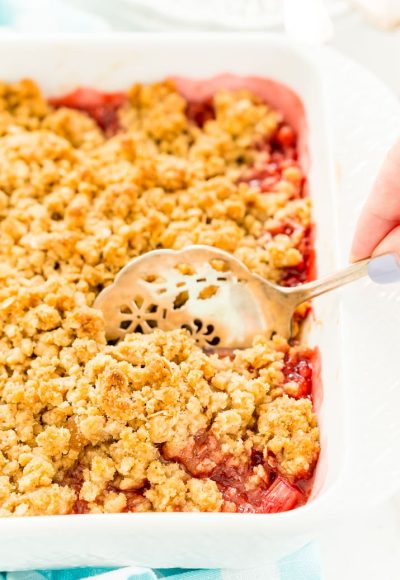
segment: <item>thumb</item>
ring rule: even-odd
[[[400,256],[400,226],[397,226],[390,231],[377,246],[373,252],[373,256],[375,256],[393,252]]]

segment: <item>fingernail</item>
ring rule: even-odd
[[[400,281],[400,262],[398,256],[393,253],[391,254],[382,255],[371,259],[368,265],[368,272],[369,276],[374,282],[382,284],[392,283]]]

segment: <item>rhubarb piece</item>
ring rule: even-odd
[[[296,487],[283,478],[278,476],[269,488],[266,493],[263,494],[261,509],[262,513],[275,513],[288,511],[304,503],[305,502],[305,498],[302,492]]]

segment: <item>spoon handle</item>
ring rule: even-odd
[[[396,254],[387,254],[384,255],[366,259],[355,263],[341,270],[322,279],[313,281],[294,288],[289,291],[296,303],[300,304],[313,298],[359,279],[367,275],[375,282],[382,284],[390,283],[400,281],[400,261]]]

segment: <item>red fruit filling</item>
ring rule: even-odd
[[[85,514],[90,513],[89,507],[88,506],[88,502],[84,500],[78,500],[80,499],[76,500],[72,509],[72,513],[75,514]]]
[[[239,182],[245,182],[254,187],[258,187],[262,193],[264,193],[272,191],[274,186],[281,180],[281,170],[276,162],[271,162],[260,168],[252,168],[248,171],[239,180]]]
[[[278,130],[274,140],[283,148],[295,147],[296,143],[296,136],[295,132],[292,127],[284,123]]]
[[[83,466],[78,463],[66,472],[62,481],[62,485],[69,486],[75,491],[77,498],[75,501],[71,511],[72,514],[82,514],[91,513],[86,500],[79,499],[79,495],[84,482],[83,471]],[[148,486],[146,485],[139,489],[131,490],[121,490],[110,482],[106,488],[107,492],[121,493],[125,495],[127,502],[123,512],[133,512],[137,511],[137,507],[145,500],[143,493]]]
[[[49,99],[50,104],[56,107],[67,107],[79,110],[85,112],[96,121],[100,128],[109,136],[115,134],[120,128],[118,116],[118,110],[127,100],[126,94],[121,92],[105,93],[89,88],[79,88],[74,91],[61,97],[56,97]]]
[[[282,172],[286,169],[297,165],[297,147],[296,149],[297,138],[293,129],[284,123],[278,129],[273,139],[268,141],[262,140],[255,142],[254,147],[256,150],[265,152],[267,157],[266,163],[261,166],[255,166],[248,169],[239,180],[239,182],[245,182],[252,186],[258,187],[264,193],[273,192],[274,188],[282,179]],[[303,180],[302,187],[304,184],[305,178]]]
[[[267,232],[274,237],[278,235],[283,234],[291,237],[293,233],[302,234],[297,247],[303,257],[299,265],[283,268],[280,283],[282,286],[291,287],[305,283],[315,278],[315,252],[313,244],[314,233],[312,226],[305,228],[300,224],[290,220],[288,220],[268,229]]]
[[[234,511],[242,513],[275,513],[283,511],[287,511],[304,504],[308,495],[295,485],[288,481],[268,465],[261,450],[253,449],[247,462],[239,463],[228,453],[224,453],[218,440],[212,433],[204,432],[194,437],[192,443],[186,447],[173,457],[163,450],[164,457],[169,461],[174,460],[181,464],[192,477],[207,477],[216,482],[224,500],[222,511]],[[258,479],[256,484],[251,479],[256,473],[255,468],[261,465],[264,469],[264,477]]]
[[[75,492],[77,497],[72,508],[72,514],[82,514],[89,513],[88,502],[84,500],[79,500],[79,494],[84,481],[83,472],[83,468],[81,465],[77,464],[66,472],[63,479],[62,484],[63,485],[71,487]]]
[[[201,432],[196,435],[191,443],[179,451],[178,455],[171,455],[168,450],[168,446],[163,446],[160,451],[166,460],[171,461],[176,461],[182,464],[189,473],[196,477],[209,477],[215,468],[220,462],[223,457],[219,442],[213,434],[206,432]]]
[[[312,349],[307,349],[302,354],[296,353],[292,355],[286,355],[284,361],[284,366],[283,371],[285,379],[285,382],[294,382],[298,384],[298,389],[296,394],[291,396],[295,398],[311,397],[313,382],[313,360],[315,353]]]
[[[315,277],[315,251],[313,245],[313,227],[309,227],[304,230],[304,232],[300,242],[297,247],[302,255],[302,261],[297,266],[284,268],[280,283],[284,286],[291,287],[299,285],[311,280]]]
[[[197,101],[188,101],[186,109],[186,115],[188,119],[199,127],[202,128],[207,121],[215,118],[215,112],[212,99],[206,99],[206,100],[195,102]]]
[[[268,162],[267,162],[261,167],[252,167],[245,171],[243,175],[239,178],[238,182],[244,182],[253,187],[258,187],[262,193],[270,193],[274,191],[274,187],[282,180],[282,172],[287,168],[295,166],[294,158],[289,159],[285,157],[280,153],[272,153]]]
[[[133,512],[137,511],[138,506],[145,501],[143,494],[136,490],[124,490],[124,491],[117,489],[116,492],[119,493],[123,493],[125,496],[127,501],[126,506],[123,511],[126,512]]]

